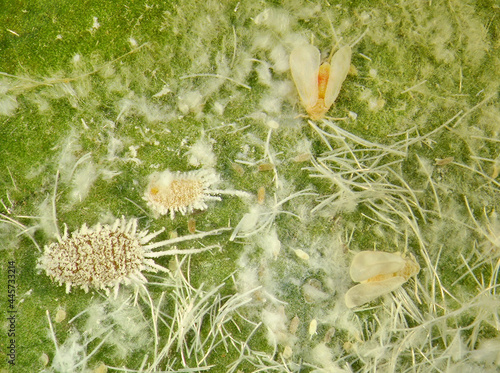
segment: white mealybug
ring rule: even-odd
[[[149,183],[143,198],[156,215],[164,215],[169,214],[173,220],[177,211],[183,215],[191,213],[195,210],[206,210],[208,206],[206,202],[211,200],[220,201],[219,195],[230,195],[248,198],[250,194],[242,191],[227,189],[221,190],[212,188],[220,181],[218,175],[215,170],[210,168],[186,172],[172,172],[168,170],[153,173],[150,177]]]
[[[353,259],[350,269],[350,275],[353,281],[361,283],[349,289],[345,295],[345,302],[348,308],[356,307],[369,302],[380,296],[387,294],[395,290],[407,281],[412,276],[418,274],[420,267],[412,255],[406,257],[402,256],[398,253],[390,253],[374,251],[361,251]]]
[[[320,53],[318,49],[311,45],[307,44],[296,47],[290,54],[290,67],[293,78],[301,100],[309,116],[313,120],[317,120],[323,118],[326,112],[328,111],[340,92],[341,86],[346,77],[350,67],[351,56],[352,52],[350,46],[345,46],[341,48],[334,54],[329,63],[326,62],[320,65]]]
[[[173,172],[166,170],[162,172],[157,172],[151,175],[149,184],[145,193],[144,198],[147,202],[148,206],[156,213],[162,215],[169,214],[172,219],[175,217],[175,212],[179,212],[183,215],[193,212],[193,210],[203,210],[207,209],[206,200],[219,200],[221,198],[212,194],[220,194],[210,188],[219,181],[218,174],[212,169],[205,169],[196,171],[184,172]]]
[[[154,259],[162,256],[181,255],[188,255],[202,252],[215,248],[220,248],[219,244],[200,248],[184,249],[174,248],[162,251],[153,251],[154,249],[194,239],[199,239],[211,235],[216,235],[229,229],[225,228],[149,243],[150,241],[164,231],[164,229],[151,233],[146,230],[138,230],[137,219],[127,220],[123,217],[116,220],[113,225],[99,224],[89,227],[85,224],[79,229],[68,235],[66,224],[63,236],[56,234],[57,240],[45,246],[43,255],[39,258],[37,268],[44,270],[53,281],[61,285],[65,284],[67,293],[71,292],[71,287],[81,287],[86,293],[91,289],[103,289],[108,295],[112,288],[117,296],[120,284],[131,285],[141,285],[148,282],[147,278],[143,275],[142,271],[155,272],[159,271],[168,272],[166,268],[156,263]]]

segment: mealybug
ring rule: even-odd
[[[175,213],[179,211],[182,215],[193,212],[193,210],[203,210],[207,209],[206,201],[211,200],[219,200],[221,198],[212,194],[220,194],[210,188],[219,181],[218,177],[214,170],[210,169],[186,172],[172,172],[168,170],[155,173],[150,176],[150,181],[146,191],[144,197],[149,207],[156,213],[162,215],[169,214],[172,219],[175,217]]]

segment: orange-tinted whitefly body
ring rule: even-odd
[[[203,210],[207,209],[206,200],[220,200],[220,197],[212,195],[220,192],[209,189],[220,180],[213,169],[202,170],[186,172],[172,172],[168,170],[155,173],[150,176],[150,181],[145,193],[144,198],[147,202],[148,206],[156,213],[161,215],[170,214],[172,220],[175,216],[175,212],[179,212],[184,215],[195,210]]]
[[[301,100],[309,116],[313,120],[317,120],[323,118],[326,113],[330,108],[340,92],[341,86],[346,77],[349,70],[352,52],[350,46],[345,46],[339,49],[333,56],[330,62],[320,63],[320,53],[318,49],[311,45],[307,44],[296,47],[290,54],[290,65],[291,73]]]
[[[387,294],[397,289],[411,277],[417,274],[420,270],[420,266],[412,255],[405,257],[397,253],[389,253],[377,251],[361,251],[353,259],[350,269],[350,275],[353,281],[361,283],[349,289],[345,295],[345,302],[348,308],[356,307],[369,302],[380,296]]]

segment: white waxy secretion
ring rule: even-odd
[[[351,57],[352,54],[350,46],[345,46],[339,49],[333,56],[330,61],[320,64],[320,53],[317,48],[308,44],[297,46],[290,54],[290,65],[291,73],[301,100],[309,116],[313,120],[317,120],[323,118],[339,94],[342,84],[346,77],[350,67]]]
[[[218,175],[214,169],[210,168],[186,172],[172,172],[168,170],[153,173],[149,178],[149,183],[143,197],[147,204],[153,211],[156,215],[164,215],[169,214],[173,220],[177,211],[183,215],[191,213],[195,210],[206,210],[208,207],[206,201],[221,201],[220,195],[230,195],[248,198],[251,194],[241,191],[229,189],[220,190],[213,187],[221,181]]]
[[[355,255],[350,268],[350,275],[353,281],[361,283],[349,289],[345,295],[345,301],[348,308],[356,307],[369,302],[382,295],[387,294],[395,290],[407,281],[412,276],[418,274],[420,267],[413,256],[405,257],[397,253],[390,253],[374,251],[362,251]]]

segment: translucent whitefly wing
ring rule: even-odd
[[[337,51],[332,58],[330,62],[330,73],[325,94],[325,106],[329,108],[333,103],[336,99],[340,91],[341,86],[345,79],[349,70],[350,66],[352,52],[350,46],[344,46]]]
[[[392,274],[401,270],[405,267],[406,260],[399,255],[391,253],[376,251],[362,251],[354,256],[350,269],[350,275],[353,281],[360,282],[367,280],[377,275]]]
[[[406,279],[401,276],[397,276],[381,281],[375,281],[356,285],[348,290],[345,296],[345,302],[348,308],[351,308],[359,306],[369,302],[381,296],[389,293],[395,290],[405,283]]]
[[[290,55],[290,68],[293,79],[302,102],[306,108],[313,107],[316,103],[318,99],[318,75],[320,63],[320,53],[318,49],[312,45],[306,44],[308,45],[301,45],[293,49]]]

